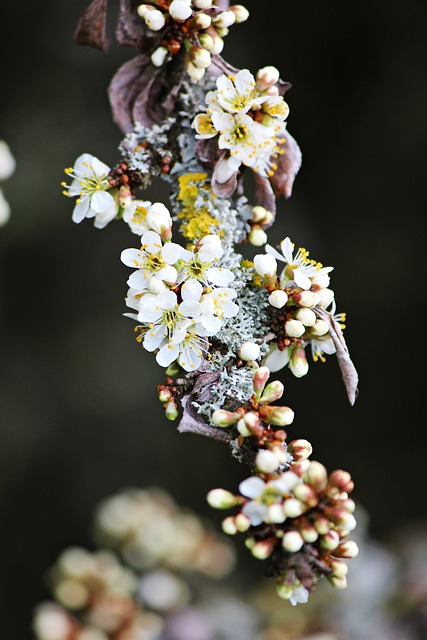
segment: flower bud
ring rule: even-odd
[[[261,560],[264,560],[270,556],[274,548],[274,544],[269,540],[261,540],[263,541],[256,542],[252,548],[251,547],[251,552],[254,557]]]
[[[168,50],[167,48],[163,46],[159,46],[159,47],[155,49],[153,53],[151,55],[151,61],[153,65],[157,67],[161,67],[164,63],[168,54]]]
[[[289,443],[288,448],[289,453],[291,454],[294,460],[303,460],[307,459],[311,455],[313,450],[310,442],[304,439],[298,439]]]
[[[240,434],[244,437],[249,437],[253,435],[252,431],[250,431],[246,425],[245,421],[242,417],[237,423],[237,429]]]
[[[253,215],[252,220],[254,223],[258,223],[263,222],[268,212],[267,211],[263,206],[257,205],[252,208],[252,213]]]
[[[349,473],[343,470],[335,470],[330,474],[329,479],[329,485],[336,487],[341,491],[349,493],[353,490],[354,484]]]
[[[295,498],[290,498],[285,500],[283,504],[283,509],[285,516],[291,518],[295,518],[299,516],[303,513],[305,509],[301,501]]]
[[[236,22],[236,17],[233,11],[229,10],[225,10],[218,14],[213,20],[214,24],[216,28],[227,28]]]
[[[301,478],[308,469],[311,463],[307,458],[306,460],[302,460],[296,461],[291,463],[291,470]]]
[[[322,336],[329,332],[329,325],[326,321],[319,319],[317,319],[314,325],[310,327],[310,334],[316,336]]]
[[[259,416],[257,412],[247,412],[243,418],[245,424],[247,428],[251,433],[253,435],[261,435],[263,431],[263,427],[261,425]]]
[[[213,424],[219,427],[229,427],[237,423],[241,417],[241,413],[236,412],[232,412],[220,409],[213,412],[211,420]]]
[[[179,413],[177,404],[174,400],[170,400],[164,407],[165,413],[166,418],[171,421],[173,421],[177,418]]]
[[[335,523],[337,528],[340,530],[353,531],[356,527],[356,520],[354,516],[346,510],[339,507],[335,507],[330,511],[328,511],[328,517]]]
[[[182,22],[188,19],[192,14],[192,10],[191,5],[183,0],[173,0],[169,7],[169,13],[174,20],[178,22]]]
[[[190,58],[192,62],[196,67],[205,69],[210,66],[211,62],[211,55],[208,50],[198,46],[194,46],[190,51]]]
[[[125,185],[121,186],[118,192],[118,203],[120,207],[125,208],[130,206],[133,200],[131,191],[129,187]]]
[[[194,18],[194,25],[199,29],[206,29],[210,27],[212,22],[211,18],[208,14],[204,13],[198,13]]]
[[[235,22],[237,23],[241,23],[245,21],[249,18],[249,11],[242,5],[234,5],[230,7],[230,10],[234,13],[235,17]]]
[[[267,385],[264,390],[262,395],[259,399],[259,402],[266,403],[271,403],[281,398],[283,394],[284,390],[284,386],[282,382],[275,380]]]
[[[255,544],[256,542],[254,538],[252,537],[247,537],[245,541],[245,546],[249,549],[251,550]]]
[[[329,532],[331,528],[331,523],[326,517],[318,515],[314,517],[314,525],[316,529],[317,532],[321,535],[325,535]]]
[[[160,402],[163,403],[170,401],[172,398],[173,397],[171,393],[168,389],[161,389],[159,392],[158,397]]]
[[[190,77],[190,78],[196,82],[200,80],[204,75],[205,74],[205,70],[204,68],[196,67],[191,61],[187,60],[185,68],[187,73]]]
[[[304,483],[297,485],[294,489],[294,496],[304,503],[310,508],[314,507],[318,503],[318,499],[317,494],[312,487]]]
[[[303,323],[298,320],[293,319],[289,320],[285,323],[285,331],[289,337],[299,338],[301,336],[305,333],[305,327]]]
[[[317,275],[314,275],[314,276],[310,278],[312,285],[315,285],[321,288],[326,288],[329,286],[330,282],[330,276],[327,274],[321,274]]]
[[[207,501],[209,505],[213,508],[220,509],[228,509],[234,507],[238,503],[238,499],[230,492],[224,489],[218,488],[209,491],[207,495]]]
[[[349,498],[340,501],[340,506],[345,509],[350,513],[352,513],[355,511],[356,505],[353,499]]]
[[[174,285],[176,282],[178,276],[176,268],[171,265],[166,265],[160,269],[157,273],[157,277],[165,282],[170,285]]]
[[[267,254],[259,254],[254,257],[254,267],[256,271],[260,276],[264,277],[275,278],[277,270],[277,262],[274,256]]]
[[[316,306],[319,302],[319,297],[317,293],[310,291],[302,291],[297,293],[293,294],[293,299],[299,306],[304,307],[310,308]]]
[[[196,8],[203,10],[210,9],[212,6],[212,0],[193,0],[193,3]]]
[[[335,530],[330,530],[325,534],[321,536],[319,544],[321,548],[330,551],[334,551],[338,546],[340,542],[339,534]]]
[[[261,396],[267,381],[270,375],[270,370],[266,366],[260,367],[255,371],[253,378],[253,386],[257,400]]]
[[[137,7],[137,12],[140,17],[144,19],[146,15],[149,11],[153,10],[153,6],[148,4],[142,4]]]
[[[248,235],[248,242],[254,246],[262,246],[266,244],[268,239],[267,235],[263,229],[257,225],[253,227]]]
[[[293,553],[299,551],[303,545],[304,541],[302,537],[298,531],[292,530],[286,532],[283,537],[282,544],[283,548],[288,552]]]
[[[265,406],[260,409],[259,413],[260,417],[263,421],[273,425],[282,427],[289,425],[293,422],[294,418],[294,411],[288,407],[284,406],[280,407],[272,406]]]
[[[281,465],[286,465],[289,461],[289,456],[287,452],[286,446],[281,443],[275,442],[277,443],[271,444],[269,446],[270,450],[274,452],[278,457],[280,466]],[[274,435],[277,435],[277,431],[276,434]]]
[[[311,309],[307,308],[300,308],[295,312],[293,317],[303,323],[307,327],[312,327],[315,323],[317,319],[315,313]]]
[[[164,14],[160,11],[156,9],[151,9],[144,14],[144,19],[149,29],[154,31],[158,31],[164,27],[165,23],[165,19]]]
[[[317,540],[319,535],[314,526],[307,520],[303,525],[298,528],[305,542],[309,543],[313,543]]]
[[[213,44],[209,49],[211,54],[214,55],[219,55],[222,51],[224,47],[224,42],[222,38],[213,30],[213,33],[210,33],[213,39]]]
[[[292,352],[289,364],[289,368],[295,377],[299,378],[307,374],[309,368],[304,348],[295,348]]]
[[[276,308],[280,309],[286,304],[288,300],[288,296],[286,292],[282,290],[278,289],[277,289],[270,294],[268,300],[271,305]]]
[[[206,49],[212,53],[212,48],[214,44],[214,40],[211,35],[207,33],[203,33],[199,35],[199,40],[202,47]],[[202,14],[205,15],[207,14]]]
[[[335,292],[330,289],[326,288],[322,288],[315,293],[318,297],[318,306],[319,306],[326,309],[332,302],[334,299],[334,293]]]
[[[325,467],[320,463],[316,461],[311,461],[310,465],[307,471],[304,475],[304,481],[314,488],[316,492],[317,491],[322,491],[326,487],[328,479],[327,471]]]
[[[171,234],[172,222],[171,217],[168,209],[160,202],[156,202],[151,205],[146,216],[146,222],[148,227],[159,234],[164,242],[170,240],[172,233]]]
[[[241,360],[247,361],[256,360],[259,358],[260,353],[260,349],[259,345],[253,342],[248,341],[242,344],[238,350],[238,354]]]
[[[235,535],[237,532],[237,528],[235,522],[234,516],[230,516],[223,520],[222,525],[222,531],[228,535]]]
[[[292,596],[294,591],[293,587],[284,583],[280,584],[276,588],[277,595],[281,598],[285,600],[289,600]]]
[[[155,276],[152,276],[149,280],[148,285],[148,289],[151,293],[158,294],[162,293],[168,289],[163,280]]]
[[[334,552],[334,556],[340,558],[345,558],[349,559],[354,558],[358,555],[359,551],[357,544],[351,540],[347,540],[340,543]]]
[[[255,463],[258,470],[264,473],[268,474],[272,473],[278,469],[279,465],[279,460],[277,455],[272,451],[263,449],[265,450],[259,450],[256,456]]]
[[[345,589],[347,586],[347,580],[346,576],[338,576],[332,575],[327,578],[330,584],[334,587],[338,589]]]
[[[330,567],[334,576],[339,577],[345,577],[348,573],[348,566],[344,561],[333,558],[330,563]]]
[[[256,85],[259,90],[264,90],[271,86],[276,84],[279,80],[280,74],[277,68],[273,66],[266,66],[266,67],[259,69],[256,76]]]
[[[249,518],[244,514],[243,513],[239,513],[235,518],[235,522],[237,529],[239,532],[243,532],[247,531],[250,527],[251,526],[251,522]]]

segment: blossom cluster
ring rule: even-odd
[[[242,6],[208,0],[156,0],[133,9],[122,7],[118,31],[119,43],[139,46],[141,56],[122,65],[108,89],[114,118],[125,133],[119,162],[112,169],[91,154],[83,154],[67,172],[72,184],[63,183],[65,196],[78,198],[72,215],[75,223],[91,217],[99,229],[116,220],[123,220],[140,239],[140,246],[122,250],[121,261],[133,271],[127,280],[126,315],[136,321],[137,340],[167,372],[165,382],[156,389],[167,418],[174,421],[182,411],[178,431],[200,434],[227,443],[233,455],[249,468],[250,476],[240,486],[239,495],[216,488],[207,498],[213,507],[239,507],[239,513],[224,520],[226,533],[246,532],[246,544],[255,557],[269,559],[269,573],[276,578],[279,594],[293,603],[304,602],[323,575],[337,588],[345,587],[346,566],[340,559],[356,555],[356,546],[346,539],[355,526],[353,501],[349,497],[353,484],[347,471],[328,473],[321,463],[309,460],[312,445],[301,437],[288,443],[285,429],[295,422],[291,407],[274,405],[285,392],[282,381],[268,382],[270,374],[287,366],[297,378],[309,371],[305,350],[310,347],[314,361],[324,361],[324,354],[336,354],[350,402],[355,403],[358,378],[343,337],[343,314],[336,314],[335,293],[329,286],[331,268],[311,259],[306,248],[296,249],[288,236],[276,247],[268,243],[267,230],[275,220],[277,196],[289,197],[301,163],[300,148],[285,127],[289,109],[282,96],[289,87],[273,65],[262,68],[254,75],[247,69],[234,69],[217,54],[211,59],[210,39],[221,38],[230,24],[248,17]],[[141,198],[141,194],[158,175],[171,187],[169,206]],[[101,36],[85,12],[80,26],[92,42]],[[266,248],[251,259],[244,258],[237,245],[244,243]],[[252,169],[255,187],[252,203],[245,195],[245,172]],[[174,65],[165,64],[173,55]]]

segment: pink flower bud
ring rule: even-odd
[[[259,399],[259,402],[268,403],[274,402],[282,397],[284,390],[284,386],[282,382],[277,380],[268,384],[265,388],[262,395]]]
[[[309,368],[304,348],[297,348],[292,351],[291,357],[289,363],[289,367],[294,376],[298,378],[302,377],[307,374]]]
[[[350,559],[355,557],[358,555],[359,551],[357,544],[351,540],[347,540],[340,543],[334,552],[334,556],[341,558],[345,558]]]
[[[255,372],[253,378],[253,385],[255,393],[258,399],[260,397],[267,381],[270,375],[270,370],[266,367],[259,367]]]
[[[255,543],[251,549],[251,552],[254,557],[261,560],[264,560],[270,556],[273,551],[274,547],[273,541],[268,540],[264,540]]]
[[[249,16],[249,12],[244,6],[240,5],[234,5],[230,7],[230,10],[234,13],[235,17],[235,22],[237,23],[241,23],[247,20]]]
[[[285,500],[283,504],[283,510],[287,518],[295,518],[301,515],[305,510],[305,508],[301,501],[295,498],[290,498]]]
[[[223,520],[222,525],[222,530],[228,535],[235,535],[237,532],[237,528],[235,522],[235,518],[232,516],[230,516]]]
[[[349,493],[353,490],[354,484],[349,473],[343,470],[335,470],[330,474],[329,479],[329,485],[336,487],[341,491]]]
[[[307,471],[304,475],[304,481],[315,489],[315,491],[322,491],[327,485],[328,477],[326,468],[320,463],[316,461],[311,461],[310,465]]]
[[[298,439],[289,443],[288,450],[291,454],[294,460],[303,460],[307,459],[311,455],[313,450],[311,443],[304,439]]]
[[[241,412],[232,412],[220,409],[213,412],[211,420],[213,424],[219,427],[229,427],[237,423],[241,416]]]
[[[158,397],[160,402],[163,403],[167,402],[172,399],[172,395],[170,391],[167,389],[161,389],[159,392]]]
[[[256,85],[259,90],[264,90],[271,86],[276,84],[279,80],[280,74],[277,68],[273,66],[267,66],[258,70],[256,77]]]
[[[308,485],[303,483],[298,485],[294,488],[294,493],[295,497],[306,504],[310,508],[314,507],[318,502],[318,498],[317,494],[312,487]]]
[[[263,421],[273,425],[282,427],[288,425],[292,423],[294,419],[294,414],[293,410],[288,407],[265,406],[260,409],[259,413],[260,417]]]
[[[317,293],[308,290],[306,291],[302,291],[298,293],[293,294],[293,299],[299,306],[304,307],[310,308],[316,306],[319,301],[319,297]]]
[[[164,408],[165,410],[165,415],[167,419],[172,421],[176,419],[177,418],[179,413],[177,404],[173,399],[166,404]]]
[[[284,535],[282,541],[282,545],[285,550],[292,553],[299,551],[303,545],[304,541],[300,533],[297,531],[291,530],[293,531],[287,531]]]
[[[346,576],[339,576],[333,575],[328,577],[328,580],[330,584],[334,587],[338,589],[345,589],[347,586],[347,580]]]
[[[344,577],[347,575],[348,571],[348,566],[344,561],[333,558],[330,562],[330,567],[332,571],[334,576],[339,577]]]
[[[325,534],[321,536],[319,544],[324,549],[329,551],[333,551],[338,547],[340,540],[339,535],[335,530],[330,530]]]

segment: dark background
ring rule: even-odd
[[[106,95],[107,83],[120,63],[133,56],[133,51],[113,46],[108,56],[73,44],[73,31],[86,0],[6,3],[1,15],[1,67],[0,136],[9,143],[18,163],[14,176],[1,186],[13,209],[10,223],[0,230],[0,473],[2,638],[28,639],[32,606],[47,595],[41,577],[65,545],[87,544],[92,512],[99,499],[128,486],[162,485],[181,503],[212,517],[205,503],[205,492],[218,485],[233,489],[246,473],[220,444],[177,433],[174,424],[165,420],[154,389],[164,378],[152,357],[135,344],[132,322],[122,317],[128,270],[119,262],[120,251],[138,240],[121,224],[112,224],[100,233],[88,220],[78,226],[71,222],[72,203],[60,195],[64,169],[82,152],[89,152],[113,166],[122,134],[112,122]],[[288,127],[303,149],[303,166],[290,201],[282,203],[269,242],[279,242],[286,234],[324,263],[335,265],[332,282],[340,310],[348,311],[346,338],[361,378],[359,399],[353,409],[348,405],[333,356],[323,365],[312,365],[308,376],[298,381],[285,371],[286,402],[297,412],[290,437],[306,437],[314,444],[314,457],[330,467],[350,470],[356,482],[355,497],[369,512],[371,534],[384,541],[400,524],[425,519],[425,412],[422,346],[424,341],[424,245],[421,227],[424,202],[427,92],[425,75],[427,7],[425,1],[362,0],[346,2],[334,0],[246,0],[252,19],[231,29],[223,54],[230,63],[253,70],[274,63],[293,87],[286,97],[291,109]],[[168,197],[163,184],[147,194],[152,200]]]

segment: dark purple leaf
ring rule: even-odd
[[[220,428],[213,427],[207,424],[197,412],[192,403],[195,399],[195,394],[189,394],[182,398],[181,402],[183,409],[183,415],[178,426],[178,431],[181,433],[185,433],[189,432],[197,435],[201,435],[213,439],[224,442],[228,442],[230,439],[226,431]]]
[[[109,45],[106,26],[106,20],[107,0],[93,0],[80,18],[74,36],[76,43],[80,45],[87,45],[105,52],[107,51]]]
[[[119,44],[123,46],[140,46],[145,34],[144,31],[144,22],[137,12],[138,5],[142,3],[137,0],[120,0],[119,16],[116,31],[116,37]]]
[[[301,166],[302,160],[302,156],[300,148],[294,138],[287,132],[282,142],[278,141],[279,146],[284,153],[275,160],[278,167],[270,179],[275,193],[277,197],[283,194],[285,198],[289,198],[292,193],[292,189],[295,178]]]

